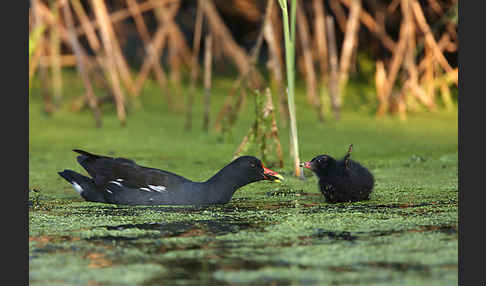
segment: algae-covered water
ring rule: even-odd
[[[147,88],[140,98],[140,107],[130,107],[126,128],[121,128],[114,110],[108,106],[103,107],[103,128],[96,130],[89,109],[74,113],[70,111],[70,100],[84,91],[77,79],[67,83],[69,89],[59,111],[49,118],[43,114],[39,92],[33,85],[29,105],[29,278],[31,285],[359,285],[458,285],[458,177],[457,112],[428,114],[424,113],[410,114],[406,123],[394,118],[375,119],[367,108],[358,112],[344,111],[341,122],[336,122],[329,116],[325,123],[319,124],[305,100],[305,90],[298,90],[297,111],[301,157],[305,161],[318,154],[326,153],[339,157],[344,155],[349,144],[354,143],[352,158],[367,166],[375,176],[376,184],[369,202],[328,204],[318,191],[316,178],[305,170],[305,181],[293,177],[288,145],[288,129],[279,121],[279,132],[285,156],[285,168],[276,170],[287,178],[283,183],[259,182],[248,185],[237,191],[229,204],[208,207],[186,206],[131,207],[86,202],[56,173],[67,168],[86,174],[75,160],[74,147],[92,152],[134,159],[139,164],[171,171],[193,180],[205,180],[230,161],[235,150],[250,126],[253,116],[253,101],[249,98],[242,116],[230,136],[221,136],[213,131],[207,134],[202,131],[202,108],[199,104],[195,110],[194,130],[185,133],[182,99],[179,108],[168,108],[162,95],[154,88]],[[231,89],[231,82],[221,81],[213,94],[213,119],[222,103],[222,98]],[[183,88],[178,96],[183,96],[187,90]]]

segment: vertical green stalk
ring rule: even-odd
[[[30,65],[33,58],[32,58],[34,53],[37,48],[43,48],[38,45],[41,41],[42,36],[46,28],[44,24],[39,24],[38,26],[34,27],[29,35],[29,65]],[[29,75],[29,93],[30,95],[31,82],[31,78]],[[36,59],[39,60],[41,59]]]
[[[295,176],[301,176],[298,142],[295,107],[295,33],[296,11],[297,0],[291,0],[290,29],[289,26],[289,18],[287,4],[287,0],[279,0],[279,3],[282,10],[284,31],[287,74],[287,81],[288,89],[287,87],[288,105],[290,118],[291,136],[291,143],[293,150]]]

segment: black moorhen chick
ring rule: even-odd
[[[75,190],[87,201],[127,205],[189,205],[212,204],[223,204],[229,202],[236,190],[241,187],[250,183],[262,180],[267,180],[279,182],[283,179],[281,175],[269,169],[265,168],[260,160],[251,156],[243,156],[234,160],[205,182],[194,182],[176,174],[161,170],[137,165],[133,160],[122,158],[115,158],[93,154],[80,150],[72,150],[82,155],[77,156],[77,160],[92,178],[87,177],[70,170],[65,170],[58,174],[72,184]]]
[[[340,202],[352,202],[368,200],[374,185],[374,178],[367,168],[364,167],[357,162],[350,159],[350,155],[353,145],[351,144],[347,153],[342,160],[339,161],[328,155],[321,155],[317,156],[310,161],[301,163],[302,167],[309,169],[315,173],[319,179],[319,187],[327,202],[333,203]]]

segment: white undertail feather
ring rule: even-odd
[[[73,181],[71,183],[75,191],[80,194],[84,191],[82,187],[77,183]]]

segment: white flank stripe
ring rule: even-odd
[[[166,187],[164,186],[158,186],[152,185],[148,185],[150,188],[158,192],[161,192],[166,191]]]
[[[122,179],[116,179],[116,181],[122,182],[124,180]]]
[[[107,192],[113,194],[111,193],[113,192],[108,189],[106,189]]]
[[[142,190],[146,191],[151,192],[151,190],[147,188],[140,188],[140,190]]]
[[[71,182],[73,187],[76,192],[80,194],[84,191],[82,187],[77,183],[73,181]]]
[[[109,183],[112,183],[117,185],[121,187],[122,187],[122,184],[118,182],[114,181],[110,181]]]

